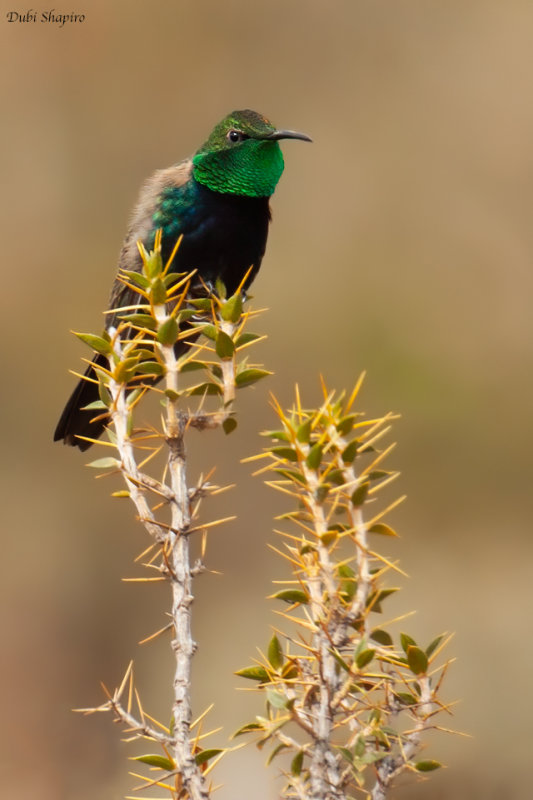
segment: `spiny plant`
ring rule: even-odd
[[[277,630],[256,663],[236,673],[257,683],[266,700],[266,713],[243,726],[236,734],[251,733],[258,735],[258,746],[271,745],[268,763],[281,754],[291,756],[283,770],[286,780],[283,797],[305,800],[343,800],[348,797],[385,798],[391,783],[404,769],[424,774],[441,766],[435,759],[417,759],[423,733],[438,726],[434,718],[447,708],[440,697],[441,683],[449,663],[437,660],[448,638],[440,634],[424,649],[407,633],[401,633],[396,645],[387,625],[376,622],[387,598],[398,590],[385,584],[386,575],[402,570],[374,547],[376,539],[397,535],[384,518],[403,498],[377,510],[375,504],[380,491],[399,475],[382,467],[393,446],[378,449],[394,415],[368,420],[353,408],[361,383],[360,379],[350,397],[329,391],[323,383],[323,404],[317,409],[302,408],[298,390],[294,406],[286,413],[275,398],[273,404],[281,427],[264,435],[272,441],[258,458],[267,458],[266,470],[276,475],[267,484],[291,498],[294,508],[280,517],[292,530],[277,530],[284,547],[273,549],[289,563],[291,575],[271,597],[290,606],[280,613],[282,628]]]
[[[208,530],[228,520],[197,521],[202,499],[224,490],[202,475],[194,487],[188,484],[185,439],[189,428],[202,430],[222,427],[227,434],[237,427],[233,406],[237,390],[251,385],[270,373],[247,362],[245,351],[262,338],[244,329],[257,312],[243,310],[242,286],[228,299],[221,283],[212,291],[205,287],[205,296],[189,295],[194,275],[175,274],[170,270],[179,242],[165,265],[162,260],[160,231],[150,253],[139,243],[143,264],[142,273],[122,271],[119,277],[139,298],[135,304],[118,310],[118,324],[100,336],[77,333],[78,338],[108,359],[108,366],[96,367],[100,399],[89,407],[106,420],[108,441],[88,440],[111,450],[113,454],[95,460],[88,465],[107,475],[121,473],[127,489],[113,492],[114,497],[131,497],[140,520],[152,541],[136,560],[151,574],[140,581],[169,583],[171,594],[170,622],[149,639],[170,631],[175,663],[173,683],[174,696],[170,725],[157,721],[146,712],[134,683],[131,663],[120,685],[98,708],[80,709],[86,713],[109,711],[125,726],[127,740],[144,740],[159,746],[159,752],[134,757],[151,769],[148,775],[131,774],[140,779],[142,787],[158,786],[177,799],[205,800],[211,795],[210,771],[226,750],[206,746],[202,726],[206,710],[193,722],[190,694],[191,666],[196,647],[191,630],[191,610],[194,578],[203,571]],[[158,393],[163,407],[161,425],[137,427],[136,412],[146,393]],[[202,536],[201,558],[191,565],[190,537]],[[147,474],[146,465],[165,451],[162,475]],[[181,386],[181,378],[188,373],[201,376],[200,381]],[[208,395],[215,399],[214,410],[205,410]],[[184,404],[197,400],[195,407],[184,410]]]
[[[285,628],[276,630],[260,660],[236,674],[255,682],[266,698],[266,713],[243,726],[238,732],[259,734],[259,746],[272,745],[269,760],[288,754],[283,797],[305,800],[343,800],[350,797],[385,799],[394,778],[407,769],[423,774],[440,766],[437,761],[417,759],[423,733],[437,726],[435,716],[448,709],[440,698],[441,682],[448,665],[438,660],[448,638],[439,635],[424,649],[403,632],[396,645],[388,629],[394,621],[379,625],[375,620],[395,588],[385,584],[386,576],[401,569],[373,547],[373,539],[396,535],[383,518],[399,501],[372,513],[377,494],[397,476],[382,465],[391,448],[378,449],[393,415],[370,421],[353,409],[361,381],[349,397],[324,390],[324,401],[318,409],[303,408],[297,391],[295,405],[287,413],[274,401],[281,427],[266,434],[272,440],[263,456],[276,476],[268,483],[291,498],[297,506],[283,517],[293,530],[279,532],[292,575],[272,597],[290,606],[280,614]],[[131,774],[141,782],[134,791],[158,788],[173,800],[208,800],[212,795],[211,770],[230,747],[211,746],[212,731],[202,731],[209,708],[193,719],[190,691],[192,663],[197,646],[192,635],[191,613],[194,578],[204,571],[208,530],[231,519],[199,520],[201,501],[224,490],[202,474],[192,486],[187,475],[186,437],[189,429],[207,430],[221,427],[228,434],[237,426],[234,407],[237,389],[252,385],[270,372],[247,361],[246,354],[262,337],[247,330],[258,312],[244,309],[243,283],[230,298],[221,284],[202,288],[198,276],[175,274],[171,268],[180,240],[165,264],[162,259],[161,232],[157,232],[153,252],[139,244],[143,272],[121,271],[119,278],[136,296],[133,304],[112,312],[113,324],[101,335],[77,333],[80,339],[108,360],[94,371],[100,399],[89,408],[106,422],[107,440],[88,440],[111,452],[89,464],[102,475],[121,475],[126,485],[112,496],[130,498],[151,541],[135,561],[146,571],[137,581],[167,583],[170,590],[170,622],[144,641],[169,633],[174,661],[171,721],[160,722],[146,712],[135,684],[131,662],[119,686],[96,708],[79,709],[85,713],[110,712],[123,727],[126,740],[148,742],[149,751],[133,758],[148,771]],[[139,410],[147,395],[157,396],[163,408],[159,424],[139,424]],[[190,538],[200,537],[200,557],[191,564]]]

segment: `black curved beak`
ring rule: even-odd
[[[297,139],[305,141],[312,142],[312,139],[308,136],[306,134],[295,131],[289,130],[276,130],[272,132],[261,137],[263,139],[271,141],[273,140],[275,141],[283,139]]]

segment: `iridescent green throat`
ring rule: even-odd
[[[213,191],[221,193],[252,197],[267,197],[273,194],[284,168],[283,156],[277,141],[268,141],[249,138],[232,148],[213,150],[199,150],[193,158],[193,175],[196,180]]]

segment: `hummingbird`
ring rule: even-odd
[[[216,125],[207,139],[193,156],[165,169],[157,170],[142,186],[119,257],[118,270],[110,295],[109,310],[118,309],[134,302],[132,291],[117,278],[121,270],[142,271],[142,261],[137,245],[140,240],[148,251],[153,248],[157,231],[162,230],[162,257],[164,262],[169,258],[179,237],[183,237],[172,263],[172,271],[178,273],[196,272],[205,287],[214,287],[219,280],[223,283],[229,297],[235,292],[249,273],[243,288],[247,289],[259,271],[265,251],[271,214],[269,202],[285,167],[279,141],[285,139],[312,140],[307,135],[291,130],[278,129],[260,113],[247,109],[232,112]],[[70,396],[55,429],[54,440],[86,450],[92,444],[79,436],[98,438],[105,429],[105,419],[94,419],[95,411],[85,407],[98,399],[98,384],[81,379]],[[106,357],[96,353],[86,372],[86,377],[96,377],[93,366],[106,366]],[[107,314],[107,328],[116,326],[116,315]],[[190,293],[202,292],[197,285]]]

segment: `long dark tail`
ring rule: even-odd
[[[93,422],[94,418],[101,415],[102,411],[91,409],[84,411],[84,407],[99,399],[98,385],[86,380],[80,380],[71,395],[62,413],[54,434],[54,441],[63,440],[65,444],[78,447],[82,451],[86,451],[92,443],[78,437],[85,436],[96,439],[102,435],[106,425],[106,419],[100,419]],[[92,378],[96,377],[92,365],[107,366],[107,357],[97,354],[87,369],[85,375]]]

